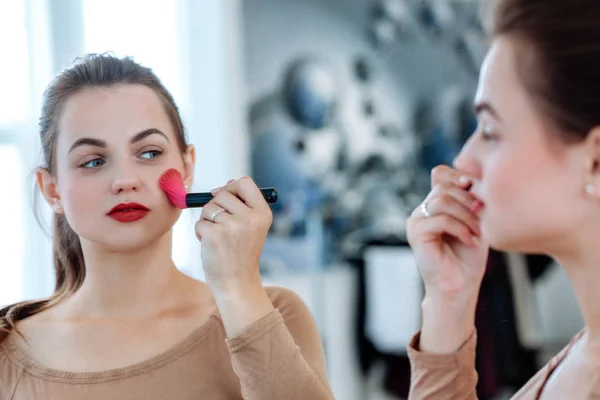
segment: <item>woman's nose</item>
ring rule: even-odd
[[[136,172],[135,167],[128,162],[124,162],[117,168],[112,184],[112,191],[115,195],[124,191],[137,191],[140,187],[141,180]]]
[[[478,160],[474,153],[474,144],[475,134],[469,138],[453,161],[453,167],[458,170],[469,175],[474,177],[478,177],[480,169],[480,165]]]

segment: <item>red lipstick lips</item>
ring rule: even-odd
[[[473,214],[477,215],[484,209],[484,205],[481,201],[477,200],[475,200],[471,207],[471,210]]]
[[[145,217],[150,210],[146,207],[138,203],[123,203],[119,204],[109,211],[108,216],[116,221],[125,223],[137,221]]]
[[[473,195],[474,199],[473,203],[471,205],[471,211],[474,215],[478,215],[484,209],[485,205],[473,192],[470,193]]]

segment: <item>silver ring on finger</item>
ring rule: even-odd
[[[222,213],[226,211],[226,210],[222,208],[218,208],[215,212],[214,211],[210,217],[210,221],[214,223],[215,223],[215,219]]]
[[[422,202],[420,206],[421,213],[426,217],[431,217],[431,214],[428,209],[427,204],[427,200],[426,200]]]

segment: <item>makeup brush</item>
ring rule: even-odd
[[[166,192],[167,196],[173,205],[179,209],[203,207],[215,197],[210,192],[198,193],[187,193],[183,181],[181,174],[175,169],[167,169],[161,176],[159,180],[160,187]],[[276,188],[270,187],[268,188],[261,188],[260,190],[263,196],[268,203],[275,203],[278,198],[278,194]]]

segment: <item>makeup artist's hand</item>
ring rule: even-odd
[[[477,199],[469,192],[470,180],[461,181],[462,174],[447,166],[443,165],[432,169],[431,190],[423,203],[431,216],[426,216],[421,205],[416,208],[407,222],[407,236],[427,289],[443,295],[454,295],[460,292],[478,290],[483,276],[488,250],[481,242],[479,219],[472,209]]]
[[[488,246],[482,242],[477,211],[480,205],[470,192],[471,182],[457,171],[447,166],[438,166],[432,172],[432,190],[424,201],[428,217],[422,205],[416,208],[407,222],[407,236],[425,286],[425,297],[423,303],[423,327],[421,341],[423,347],[435,352],[454,352],[473,330],[475,308],[486,265]],[[448,332],[445,342],[438,337],[430,337],[444,331]]]
[[[223,187],[212,191],[214,198],[203,208],[201,216],[196,225],[196,234],[202,245],[202,261],[206,282],[212,289],[229,337],[236,336],[248,326],[274,309],[262,285],[259,270],[259,260],[273,218],[271,210],[256,184],[247,176],[235,181],[231,180]]]

